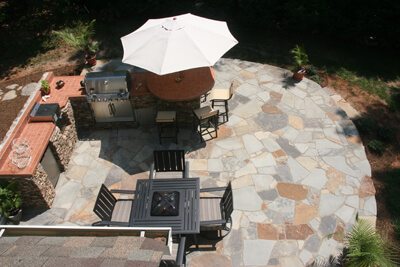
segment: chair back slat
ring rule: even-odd
[[[229,219],[234,209],[233,204],[233,199],[231,182],[230,181],[225,191],[221,200],[222,205],[225,219]]]
[[[104,184],[102,184],[93,210],[95,214],[101,218],[101,220],[110,221],[115,204],[117,201],[115,197],[113,195],[107,188]]]
[[[157,150],[155,151],[154,152],[154,164],[156,172],[173,172],[180,171],[184,172],[185,170],[185,162],[184,151],[182,150]]]

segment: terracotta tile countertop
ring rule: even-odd
[[[58,76],[53,78],[50,82],[50,86],[51,90],[50,97],[46,99],[46,102],[44,102],[41,98],[40,103],[58,103],[59,103],[61,110],[67,103],[69,98],[85,98],[86,93],[85,89],[80,86],[80,81],[83,81],[85,76]],[[61,88],[57,88],[56,82],[60,80],[64,81],[65,85]]]
[[[9,139],[0,153],[0,176],[25,176],[27,177],[32,176],[46,149],[52,134],[56,126],[51,122],[29,122],[29,114],[36,102],[42,103],[59,103],[61,110],[67,103],[69,98],[85,98],[86,91],[80,85],[80,81],[84,79],[84,76],[63,76],[55,77],[51,71],[46,78],[50,82],[51,90],[50,97],[44,102],[41,97],[41,93],[37,91],[36,95],[25,111]],[[29,164],[25,168],[20,169],[12,163],[9,156],[12,151],[12,141],[17,138],[27,138],[31,156]],[[66,83],[62,88],[58,89],[56,87],[56,81],[62,80]]]

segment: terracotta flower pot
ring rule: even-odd
[[[47,93],[42,87],[41,89],[41,94],[42,96],[47,95],[49,95],[51,93],[51,89],[50,87]]]
[[[86,55],[85,58],[87,62],[87,64],[91,67],[96,65],[97,64],[96,55],[92,56]]]
[[[14,215],[12,215],[8,216],[8,220],[13,221],[11,222],[19,223],[21,221],[22,217],[22,209],[19,209],[17,213]]]
[[[293,72],[293,79],[297,81],[301,81],[304,77],[304,75],[306,71],[305,70],[301,70],[297,72]]]

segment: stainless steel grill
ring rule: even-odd
[[[85,88],[87,93],[86,96],[87,101],[91,104],[92,111],[97,122],[131,121],[134,121],[134,118],[131,104],[129,100],[129,91],[131,87],[131,77],[128,71],[115,71],[111,72],[95,72],[87,73],[81,84]]]
[[[86,98],[89,103],[94,102],[124,101],[129,100],[129,89],[131,86],[131,77],[128,71],[115,71],[111,72],[95,72],[87,73],[84,79],[80,84],[85,87],[87,93]]]

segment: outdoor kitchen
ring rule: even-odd
[[[109,71],[89,72],[84,76],[71,76],[55,77],[51,72],[44,75],[44,79],[48,80],[52,89],[51,98],[42,98],[39,90],[35,96],[30,98],[20,119],[20,126],[17,132],[20,138],[25,138],[31,146],[30,160],[29,165],[17,167],[6,153],[12,153],[11,144],[3,155],[1,161],[0,176],[7,177],[20,181],[26,207],[45,208],[51,207],[59,173],[66,169],[80,130],[87,130],[117,128],[138,128],[142,124],[155,124],[156,110],[177,110],[179,125],[190,125],[193,119],[192,111],[200,106],[200,96],[209,91],[214,84],[215,76],[212,68],[206,67],[160,76],[142,70],[138,72],[120,71]],[[50,169],[43,169],[46,164],[39,155],[49,155],[56,160]],[[45,136],[34,134],[35,130],[29,129],[36,125],[44,129],[48,129]],[[60,89],[56,84],[61,79],[65,85]],[[41,146],[34,146],[40,139]],[[176,85],[177,91],[172,90]],[[58,176],[51,179],[50,176]]]

